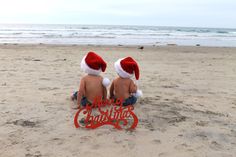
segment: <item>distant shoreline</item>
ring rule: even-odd
[[[214,28],[181,27],[148,26],[105,25],[40,25],[32,24],[34,25],[24,24],[19,25],[15,24],[3,25],[0,24],[0,43],[27,44],[35,44],[39,43],[46,44],[65,44],[71,45],[75,44],[82,45],[125,45],[156,46],[170,45],[193,46],[228,47],[236,47],[236,29]]]
[[[235,47],[225,46],[204,46],[184,45],[171,44],[163,45],[122,45],[118,44],[110,45],[105,45],[87,44],[53,44],[35,43],[0,43],[0,47],[9,46],[28,46],[41,46],[58,47],[92,47],[104,47],[125,48],[135,48],[140,49],[141,47],[146,48],[170,47],[179,47],[200,48],[229,48],[236,49],[236,45]]]
[[[185,45],[170,44],[164,45],[119,45],[121,44],[108,45],[90,44],[59,44],[53,43],[55,44],[41,43],[0,43],[1,48],[3,46],[39,46],[60,47],[60,46],[65,47],[74,47],[72,46],[79,47],[107,47],[122,48],[135,48],[140,49],[140,47],[148,48],[169,47],[187,47],[192,48],[190,47],[201,48],[234,48],[232,49],[236,48],[236,47],[224,46],[207,46]]]

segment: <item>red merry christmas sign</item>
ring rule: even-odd
[[[91,105],[87,104],[86,107],[80,107],[78,111],[76,113],[74,119],[74,123],[76,128],[83,126],[81,125],[85,125],[85,129],[86,128],[94,129],[104,125],[111,125],[115,127],[113,128],[119,129],[123,129],[122,127],[128,126],[128,129],[133,129],[137,126],[138,122],[138,119],[134,112],[134,107],[131,105],[126,106],[122,106],[124,100],[120,99],[109,99],[103,100],[100,98],[96,98]],[[84,121],[83,122],[79,121],[78,120],[79,115],[84,117]],[[92,110],[97,110],[98,114],[94,115]],[[130,119],[131,120],[133,121],[133,123],[129,124]]]

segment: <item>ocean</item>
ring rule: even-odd
[[[163,45],[172,44],[192,46],[199,44],[202,46],[235,47],[236,47],[236,29],[216,28],[208,28],[186,27],[175,27],[153,26],[129,26],[107,25],[50,25],[42,24],[38,25],[34,24],[0,24],[0,43],[13,43],[36,44],[40,43],[45,44],[70,44],[89,45],[87,44],[96,45]]]

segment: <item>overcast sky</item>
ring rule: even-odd
[[[33,23],[40,24],[38,23],[53,24],[98,24],[143,25],[170,26],[185,26],[208,27],[223,27],[236,28],[236,0],[0,0],[0,23]]]

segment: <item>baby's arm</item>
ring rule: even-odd
[[[137,85],[135,85],[133,80],[131,80],[129,92],[130,90],[130,93],[136,93],[137,91]]]
[[[106,87],[103,86],[103,99],[107,99],[107,91]]]
[[[83,95],[84,97],[85,93],[85,81],[83,77],[80,82],[80,85],[77,97],[77,102],[78,106],[80,106],[81,100]]]
[[[114,81],[113,81],[110,88],[110,99],[114,97]]]

